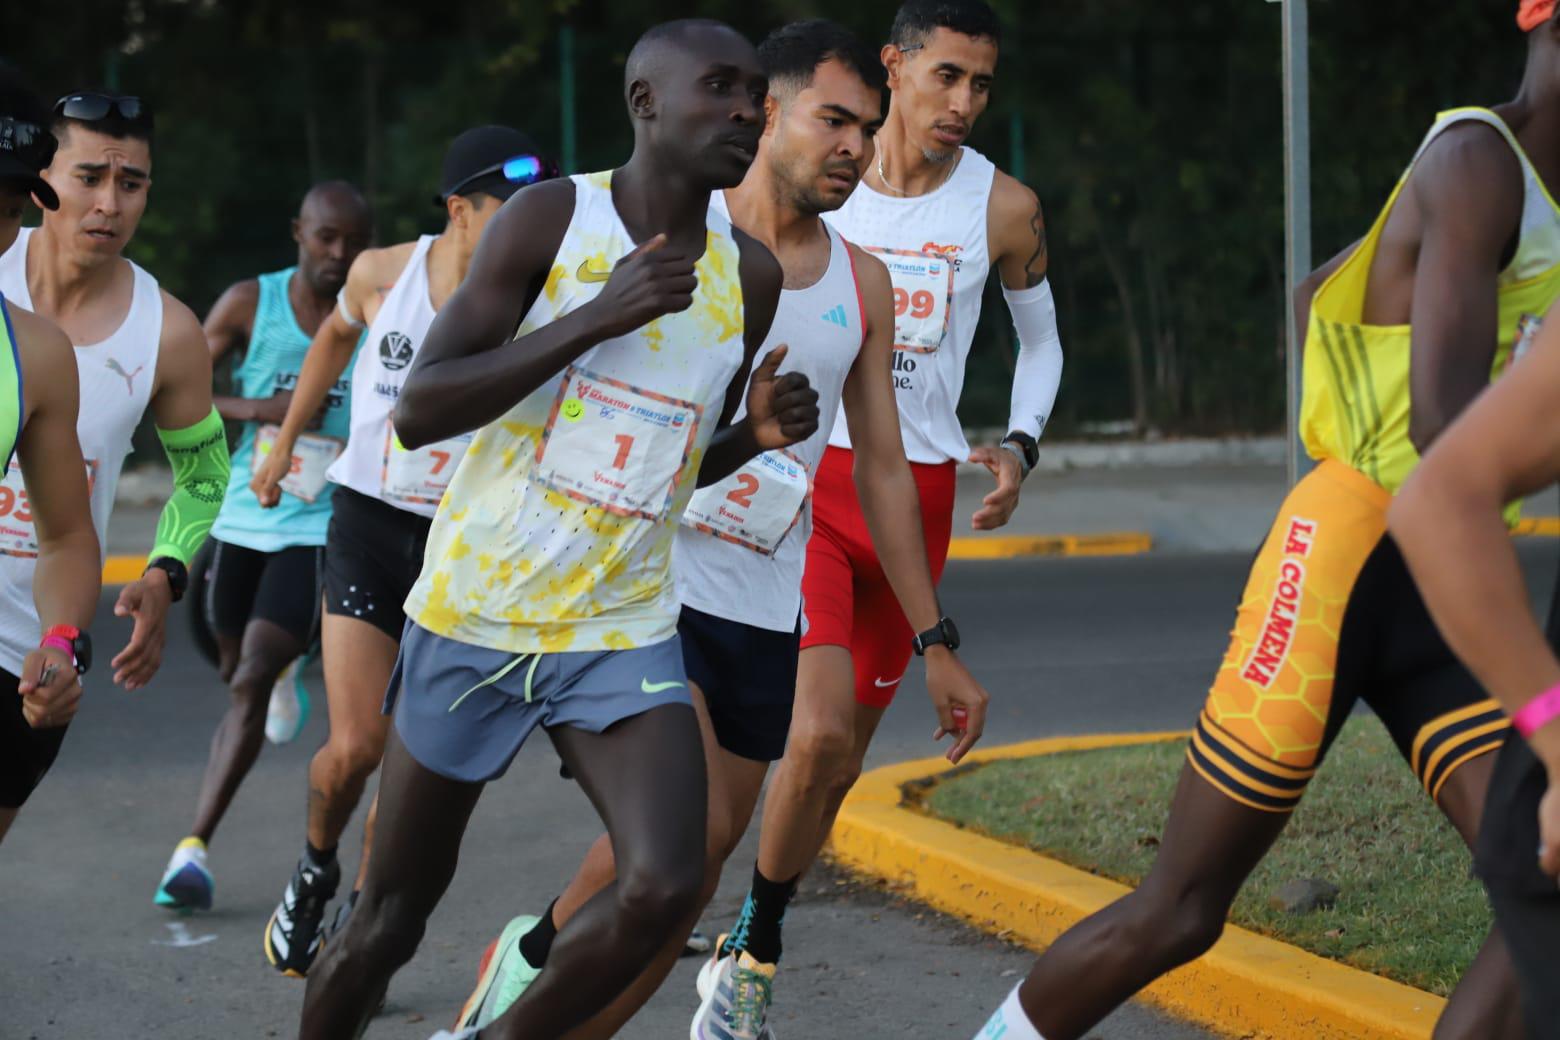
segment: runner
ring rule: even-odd
[[[549,166],[526,135],[509,127],[487,126],[465,131],[451,143],[444,158],[442,189],[436,200],[448,218],[443,232],[385,248],[364,250],[351,266],[337,306],[316,331],[274,444],[250,483],[262,507],[278,507],[295,458],[316,450],[304,438],[357,351],[351,382],[350,436],[326,475],[336,485],[326,542],[322,636],[330,735],[310,764],[305,850],[265,931],[264,951],[276,970],[298,978],[306,974],[319,948],[325,910],[339,883],[338,843],[384,750],[388,721],[380,712],[405,620],[401,605],[419,571],[431,518],[470,438],[462,437],[408,451],[393,435],[389,416],[434,316],[462,283],[484,226],[515,191],[548,175]],[[376,818],[372,809],[365,827],[364,868]],[[340,909],[338,927],[350,912],[356,889]]]
[[[925,544],[934,581],[940,579],[951,535],[956,463],[967,458],[987,465],[998,484],[971,521],[976,529],[998,528],[1010,518],[1055,397],[1061,368],[1041,211],[1034,193],[962,143],[987,103],[998,54],[999,24],[980,0],[913,0],[900,9],[882,56],[893,95],[874,161],[848,203],[827,219],[842,235],[885,261],[894,285],[896,326],[893,368],[904,447],[918,488]],[[862,467],[854,457],[848,400],[833,429],[815,480],[815,532],[808,545],[803,591],[808,627],[802,639],[795,713],[785,753],[766,795],[753,887],[727,945],[740,947],[761,963],[777,964],[782,953],[781,921],[799,879],[820,850],[845,795],[859,775],[865,752],[915,653],[925,655],[929,688],[949,686],[960,636],[948,617],[906,619],[865,522],[852,472]],[[1001,448],[968,450],[955,410],[988,276],[998,269],[1021,346],[1013,388],[1010,430]],[[956,762],[982,733],[974,716],[948,756]],[[941,728],[951,722],[939,705]]]
[[[1239,608],[1234,636],[1197,725],[1154,868],[1137,891],[1078,925],[1053,944],[980,1035],[1023,1040],[1077,1038],[1152,980],[1205,952],[1220,935],[1231,901],[1279,834],[1357,700],[1371,704],[1430,796],[1470,845],[1477,833],[1506,718],[1437,633],[1387,527],[1387,508],[1423,450],[1507,364],[1560,293],[1560,215],[1544,185],[1560,183],[1560,86],[1552,73],[1560,59],[1560,27],[1550,15],[1531,18],[1526,78],[1517,99],[1493,109],[1463,108],[1440,114],[1368,236],[1319,271],[1297,296],[1306,334],[1301,433],[1318,466],[1290,492],[1256,561]],[[1492,934],[1453,995],[1436,1037],[1526,1037],[1509,957],[1499,935]]]
[[[0,292],[0,456],[9,470],[14,455],[31,494],[0,498],[0,538],[35,516],[37,532],[36,578],[31,592],[38,617],[49,621],[36,650],[1,645],[0,707],[0,841],[20,808],[55,757],[82,695],[79,675],[90,663],[90,640],[85,631],[92,618],[100,590],[100,560],[76,429],[78,382],[68,339],[56,326],[8,302]],[[29,195],[45,209],[57,209],[60,201],[39,172],[48,166],[57,144],[49,132],[50,112],[12,68],[0,62],[0,254],[16,239]],[[49,668],[57,678],[39,683]]]
[[[214,365],[236,350],[245,355],[234,376],[236,396],[215,399],[222,419],[243,424],[222,509],[211,534],[215,549],[204,602],[195,606],[206,613],[219,648],[219,670],[231,693],[230,707],[216,730],[191,832],[174,850],[155,895],[156,904],[175,909],[210,909],[215,884],[207,862],[207,847],[217,826],[261,748],[273,686],[315,639],[320,604],[319,569],[330,511],[324,472],[343,445],[349,424],[345,381],[333,388],[312,432],[299,437],[296,471],[286,482],[279,506],[262,512],[249,488],[252,467],[265,455],[285,413],[311,338],[332,311],[351,264],[367,244],[373,227],[369,206],[355,187],[340,181],[318,184],[305,195],[292,231],[299,250],[296,266],[236,283],[218,299],[204,325]],[[292,734],[302,728],[305,718],[294,712]]]
[[[138,98],[79,92],[59,99],[50,122],[59,146],[43,175],[59,206],[44,211],[41,227],[22,230],[0,261],[0,291],[13,306],[32,310],[57,325],[74,345],[81,403],[76,427],[96,537],[101,554],[122,466],[131,449],[131,433],[149,412],[173,469],[175,491],[163,511],[144,575],[121,590],[114,612],[135,622],[128,645],[112,660],[113,680],[128,690],[143,689],[159,669],[165,641],[167,611],[186,588],[188,564],[215,520],[229,469],[222,423],[212,406],[210,361],[198,321],[186,306],[159,287],[154,277],[122,256],[145,210],[152,163],[152,115]],[[13,670],[36,643],[40,624],[33,591],[43,546],[29,510],[12,511],[0,532],[0,667]],[[0,484],[0,501],[26,502],[22,475],[12,468]],[[63,729],[34,760],[33,785],[48,767],[63,736]],[[73,652],[80,667],[90,662],[84,642]]]
[[[714,483],[762,450],[786,448],[818,429],[817,395],[799,374],[776,375],[786,350],[770,351],[748,385],[748,366],[772,321],[783,277],[770,252],[711,209],[711,192],[740,183],[757,149],[767,85],[752,45],[728,26],[700,18],[651,28],[629,54],[624,77],[636,148],[626,166],[524,191],[497,217],[465,283],[439,319],[397,409],[397,429],[407,443],[421,443],[483,424],[433,524],[425,570],[406,604],[410,620],[389,699],[397,716],[381,788],[384,820],[359,908],[310,981],[300,1036],[305,1039],[354,1035],[395,969],[408,960],[454,870],[464,829],[485,783],[501,775],[528,735],[540,724],[607,824],[622,878],[593,899],[562,928],[551,955],[556,966],[486,1030],[488,1037],[558,1037],[605,1008],[674,936],[681,940],[702,888],[706,819],[706,770],[677,631],[677,601],[669,567],[677,525],[697,481]],[[747,415],[729,425],[746,389]]]
[[[882,124],[881,93],[886,77],[875,51],[831,21],[808,21],[785,26],[757,48],[769,85],[766,127],[756,158],[741,186],[713,197],[714,208],[774,251],[785,273],[785,287],[766,346],[791,343],[783,369],[803,372],[818,392],[824,422],[811,438],[787,450],[767,453],[692,499],[675,544],[674,570],[682,609],[678,630],[691,690],[704,730],[710,806],[704,884],[695,917],[713,895],[723,864],[747,828],[769,765],[784,753],[796,685],[804,549],[812,528],[809,479],[824,451],[838,404],[843,398],[861,458],[856,474],[868,527],[877,532],[885,569],[921,628],[934,625],[939,613],[922,537],[916,488],[902,445],[892,383],[893,295],[886,267],[827,228],[819,216],[842,205],[871,161],[873,136]],[[510,923],[498,957],[490,953],[457,1027],[487,1026],[538,976],[558,928],[614,879],[611,843],[602,837],[569,887],[542,918],[520,917]],[[773,965],[759,964],[744,952],[712,967],[694,1036],[751,1038],[761,1031]],[[680,954],[686,928],[672,936],[652,967],[604,1014],[570,1037],[612,1036],[652,995]],[[933,692],[941,716],[953,730],[952,712],[966,709],[978,733],[986,696],[955,660]],[[737,1010],[731,999],[737,993],[752,995]]]
[[[1389,523],[1435,621],[1455,651],[1499,701],[1515,723],[1495,763],[1489,800],[1476,849],[1476,863],[1518,972],[1529,1036],[1554,1037],[1560,1025],[1560,887],[1560,668],[1555,652],[1560,614],[1552,610],[1548,645],[1532,612],[1501,507],[1560,481],[1560,427],[1553,421],[1560,388],[1560,333],[1552,327],[1538,336],[1529,360],[1489,390],[1438,440],[1400,492],[1389,511]]]

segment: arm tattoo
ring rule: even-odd
[[[1038,200],[1030,224],[1035,240],[1035,250],[1025,265],[1025,288],[1032,288],[1038,285],[1045,279],[1048,262],[1048,249],[1046,231],[1041,208]]]

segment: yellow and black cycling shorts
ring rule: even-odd
[[[1361,699],[1377,713],[1433,800],[1456,768],[1501,747],[1508,719],[1448,648],[1426,610],[1401,554],[1385,528],[1391,494],[1345,463],[1326,459],[1297,485],[1286,499],[1249,575],[1230,643],[1188,749],[1189,763],[1202,777],[1236,802],[1261,810],[1287,813],[1296,805],[1351,710]]]

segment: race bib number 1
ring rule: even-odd
[[[765,556],[773,555],[782,541],[798,523],[809,493],[808,470],[799,458],[786,451],[772,451],[761,454],[724,479],[694,493],[682,519],[684,525],[744,547]]]
[[[13,460],[0,483],[0,554],[23,558],[37,558],[39,551],[33,514],[19,464]],[[86,460],[86,466],[89,497],[94,486],[98,465],[97,460]]]
[[[289,474],[279,483],[280,489],[312,505],[323,492],[327,483],[326,472],[343,450],[343,442],[339,439],[305,433],[299,436],[295,444]],[[270,454],[280,430],[274,423],[258,427],[252,457],[252,470],[257,471],[262,463]]]
[[[382,476],[382,494],[386,499],[408,504],[438,506],[473,437],[470,433],[416,449],[406,449],[396,436],[392,425],[386,421],[386,443]]]
[[[893,289],[895,309],[895,347],[899,350],[923,354],[937,352],[946,335],[954,286],[954,270],[952,262],[943,256],[905,250],[868,247],[868,251],[879,257],[888,268]]]
[[[536,483],[615,514],[658,521],[665,517],[687,467],[703,411],[703,407],[573,367],[567,371],[538,447],[537,462],[531,477]]]

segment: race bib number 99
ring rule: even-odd
[[[326,472],[343,450],[343,442],[339,439],[305,433],[299,436],[295,444],[289,473],[279,484],[281,490],[311,504],[323,493],[327,483]],[[252,470],[257,472],[264,459],[270,455],[280,430],[275,424],[266,424],[257,429],[252,457]]]
[[[382,475],[382,494],[385,499],[406,504],[438,506],[474,435],[470,433],[416,449],[406,449],[396,437],[392,423],[386,421],[386,442]]]
[[[0,482],[0,554],[23,558],[36,558],[39,553],[34,517],[19,465],[14,459]],[[86,468],[89,497],[94,486],[98,464],[97,460],[86,460]]]
[[[573,367],[567,371],[544,431],[532,476],[536,483],[615,514],[658,521],[665,517],[689,463],[703,407]]]
[[[867,247],[868,251],[879,257],[888,268],[893,289],[895,312],[895,348],[901,350],[920,354],[933,353],[940,348],[947,331],[954,287],[954,267],[944,256],[897,249]]]
[[[682,524],[767,556],[773,555],[782,541],[799,522],[810,488],[807,468],[800,459],[786,451],[769,451],[761,454],[721,481],[694,493],[683,516]]]

